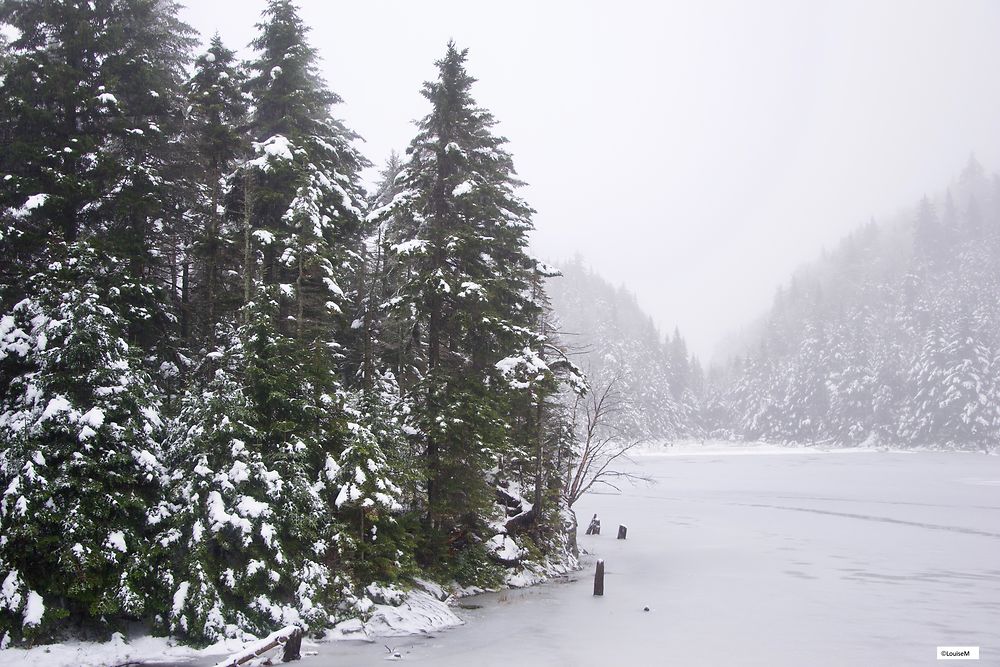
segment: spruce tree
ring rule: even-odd
[[[229,178],[237,162],[249,149],[246,133],[248,107],[242,87],[246,76],[235,61],[234,53],[223,45],[219,36],[215,34],[207,51],[196,59],[194,73],[187,85],[187,108],[184,138],[194,158],[186,175],[189,191],[189,216],[192,220],[189,242],[190,277],[185,271],[183,284],[184,302],[190,314],[197,340],[211,343],[215,337],[217,324],[233,314],[242,303],[243,285],[237,278],[243,259],[243,243],[239,202],[233,202],[233,188]]]
[[[0,8],[0,20],[21,31],[5,64],[2,131],[12,141],[0,158],[0,171],[7,175],[0,186],[0,207],[18,208],[29,198],[45,195],[13,250],[24,256],[35,257],[54,230],[68,243],[95,235],[117,260],[108,266],[120,272],[123,291],[129,292],[127,319],[133,323],[132,332],[151,342],[155,329],[150,323],[165,326],[156,273],[164,270],[154,247],[166,224],[175,177],[176,158],[172,141],[180,120],[179,92],[190,41],[190,29],[176,18],[178,3],[159,0],[120,0],[104,3],[31,2],[14,0]]]
[[[280,308],[277,327],[283,333],[329,345],[334,325],[343,326],[342,317],[353,272],[357,267],[364,194],[359,182],[359,170],[369,164],[352,145],[357,136],[329,114],[331,106],[342,100],[328,89],[316,70],[316,52],[306,41],[307,30],[290,0],[271,0],[263,14],[259,37],[252,42],[259,55],[250,64],[252,75],[246,86],[254,106],[250,128],[256,140],[253,146],[256,156],[241,169],[246,185],[245,201],[251,212],[253,248],[264,255],[259,277],[263,284],[278,286]]]
[[[496,363],[516,355],[529,355],[535,333],[530,329],[540,305],[531,298],[530,284],[535,264],[525,253],[532,211],[515,193],[519,185],[510,155],[504,148],[506,140],[492,133],[496,121],[490,113],[476,105],[470,93],[474,80],[465,69],[467,54],[449,43],[444,57],[437,62],[438,79],[424,84],[422,93],[431,106],[407,152],[409,159],[398,181],[405,191],[395,199],[397,216],[409,229],[409,238],[392,248],[401,265],[399,295],[390,305],[400,321],[408,323],[414,365],[420,369],[414,424],[420,433],[426,452],[427,518],[435,536],[452,535],[452,545],[473,545],[483,538],[494,495],[485,474],[511,445],[503,413],[511,391]],[[443,556],[436,546],[424,554],[430,560]]]
[[[189,29],[176,18],[176,2],[132,0],[102,3],[24,2],[15,0],[0,7],[0,21],[19,31],[3,60],[1,129],[6,145],[0,160],[0,217],[3,221],[5,274],[2,301],[12,335],[34,338],[33,345],[4,347],[4,381],[4,434],[7,488],[2,568],[9,581],[5,623],[23,621],[15,635],[46,636],[66,625],[100,631],[157,613],[162,604],[157,547],[150,543],[151,525],[164,517],[159,452],[159,394],[144,366],[161,367],[171,320],[169,271],[163,240],[177,213],[177,163],[174,139],[180,122],[179,88],[189,44]],[[12,523],[21,511],[34,511],[37,521]]]
[[[165,512],[160,500],[166,477],[160,461],[161,420],[151,377],[140,369],[136,349],[127,342],[127,329],[114,288],[92,281],[106,259],[86,245],[50,241],[45,271],[33,275],[26,286],[34,296],[19,301],[4,317],[0,330],[0,452],[0,483],[5,489],[0,507],[0,574],[4,579],[0,633],[16,639],[49,638],[60,628],[105,632],[130,620],[148,619],[159,607],[159,566],[151,538]]]
[[[346,448],[350,431],[345,408],[348,396],[342,381],[344,313],[357,266],[363,196],[357,173],[366,163],[352,145],[355,135],[330,116],[330,105],[340,101],[317,76],[315,51],[306,42],[307,31],[291,2],[274,0],[265,8],[246,87],[253,109],[249,119],[251,154],[226,182],[242,242],[242,307],[236,316],[239,326],[221,351],[210,353],[204,362],[211,380],[204,390],[211,399],[205,404],[195,386],[178,421],[172,449],[181,471],[178,504],[185,509],[176,518],[182,555],[173,583],[175,610],[171,617],[172,629],[204,642],[240,628],[262,633],[293,621],[318,629],[332,624],[343,590],[356,587],[333,500],[337,492],[328,473]],[[240,148],[230,124],[241,110],[230,84],[235,73],[225,71],[228,56],[214,45],[200,69],[205,83],[192,86],[214,93],[203,110],[207,155],[216,154],[218,163],[235,158]],[[236,237],[236,228],[225,222],[221,239]]]
[[[177,509],[165,538],[176,549],[169,631],[197,642],[209,642],[248,631],[261,636],[281,625],[296,622],[318,629],[332,623],[338,578],[330,566],[336,560],[333,525],[306,463],[318,443],[302,438],[300,425],[321,419],[323,406],[309,405],[288,392],[304,369],[290,361],[287,340],[276,336],[271,325],[275,302],[250,305],[249,323],[225,338],[227,345],[205,362],[213,368],[209,382],[188,395],[174,426],[169,460],[175,473],[174,502]]]

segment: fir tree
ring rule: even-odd
[[[263,257],[260,278],[264,284],[279,286],[279,330],[291,335],[329,340],[329,335],[348,301],[344,290],[351,285],[351,271],[356,270],[364,199],[357,173],[368,163],[352,145],[357,136],[330,115],[330,107],[341,99],[326,88],[316,69],[316,51],[306,43],[307,30],[289,0],[271,0],[264,12],[259,36],[253,43],[259,56],[249,65],[253,74],[246,85],[255,106],[250,128],[257,141],[252,145],[257,156],[243,167],[243,177],[247,185],[245,199],[253,224],[251,235]]]

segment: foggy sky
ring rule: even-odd
[[[473,96],[497,116],[521,177],[530,183],[521,194],[537,209],[534,254],[549,260],[565,259],[578,252],[609,281],[626,284],[665,332],[678,325],[694,351],[707,358],[718,340],[762,312],[791,271],[867,219],[885,217],[948,184],[973,152],[990,172],[1000,167],[1000,3],[989,0],[780,2],[472,2],[299,0],[329,86],[346,100],[334,112],[367,140],[361,150],[379,166],[393,149],[403,152],[414,132],[411,122],[429,109],[419,90],[451,37],[470,50],[469,71],[478,79]],[[245,55],[264,0],[191,0],[182,17],[208,38],[217,29],[227,45]]]

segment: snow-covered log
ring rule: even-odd
[[[302,631],[300,627],[293,625],[289,625],[246,647],[239,652],[217,663],[214,667],[237,667],[259,656],[280,646],[284,646],[282,662],[287,662],[300,659],[300,654]]]

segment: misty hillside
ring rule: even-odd
[[[671,439],[699,435],[701,431],[699,400],[703,383],[700,363],[688,351],[683,337],[675,330],[673,337],[661,335],[651,317],[642,310],[634,294],[623,287],[615,287],[589,268],[578,258],[558,266],[562,275],[548,280],[547,291],[554,311],[561,325],[563,342],[573,352],[575,361],[596,384],[605,383],[614,378],[629,411],[627,425],[629,434],[635,438]]]
[[[996,298],[1000,260],[1000,176],[987,176],[979,164],[972,159],[952,187],[940,197],[924,199],[896,219],[883,224],[869,223],[846,237],[835,250],[797,272],[787,287],[779,290],[770,311],[743,343],[745,352],[731,359],[712,389],[715,410],[709,429],[727,431],[738,438],[802,442],[832,441],[841,444],[873,443],[908,446],[990,447],[1000,427],[1000,311]]]

